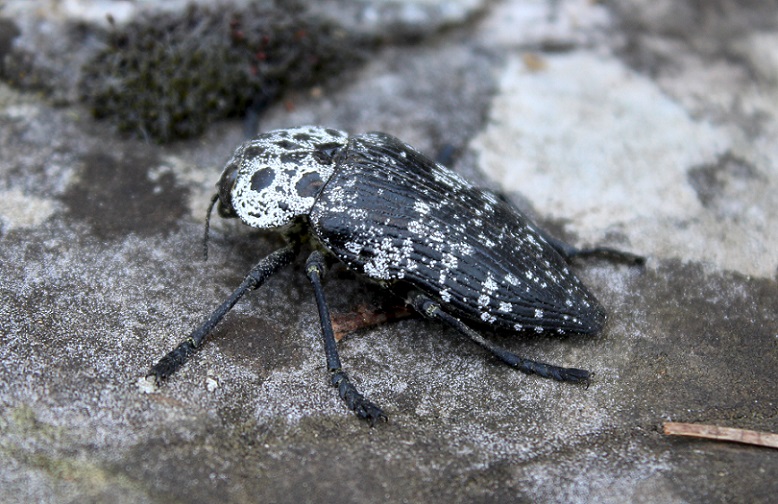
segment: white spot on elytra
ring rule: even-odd
[[[430,211],[430,206],[427,204],[421,201],[416,201],[414,204],[414,210],[419,213],[423,215],[427,215]]]
[[[479,234],[478,238],[480,243],[486,247],[491,248],[493,248],[496,244],[496,243],[488,238],[484,235],[483,234]]]
[[[456,269],[458,265],[458,261],[457,257],[449,253],[443,254],[442,263],[446,268],[451,270]]]
[[[425,236],[427,232],[427,227],[420,221],[413,220],[408,223],[407,228],[408,231],[419,236]]]
[[[474,251],[473,247],[466,243],[458,243],[456,244],[452,244],[451,247],[452,250],[461,256],[469,256],[473,255]]]
[[[482,285],[485,292],[492,293],[497,290],[498,286],[491,275],[492,274],[488,274]]]
[[[357,255],[362,251],[363,247],[363,245],[359,243],[351,242],[346,242],[344,246],[350,252],[355,255]]]

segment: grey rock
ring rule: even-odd
[[[313,122],[352,131],[386,130],[432,155],[450,143],[458,154],[454,169],[481,184],[502,191],[558,236],[576,244],[606,244],[648,255],[645,269],[581,260],[573,266],[611,314],[604,333],[592,338],[495,335],[494,340],[526,356],[595,372],[588,389],[516,374],[442,326],[414,318],[363,330],[340,342],[341,358],[355,383],[389,414],[389,422],[372,429],[355,419],[327,384],[315,305],[300,263],[286,270],[237,305],[193,359],[158,389],[143,379],[148,368],[199,324],[259,259],[280,245],[278,238],[215,219],[208,263],[199,260],[204,212],[222,166],[243,136],[239,120],[216,123],[200,138],[162,147],[117,136],[78,104],[0,85],[0,502],[322,502],[768,502],[778,490],[778,465],[771,449],[663,436],[659,427],[663,421],[685,421],[778,432],[778,257],[776,61],[770,48],[778,32],[778,18],[758,2],[672,2],[677,14],[640,0],[621,5],[561,0],[553,2],[462,3],[449,28],[412,45],[388,46],[337,86],[297,91],[267,110],[261,121],[262,130]],[[365,301],[384,301],[383,291],[336,267],[325,285],[335,313],[349,312]],[[4,16],[18,12],[19,2],[8,2]],[[36,34],[41,41],[58,35],[54,29]],[[444,9],[443,3],[423,2],[425,9]],[[385,3],[363,5],[383,13]],[[62,23],[54,9],[46,22]]]

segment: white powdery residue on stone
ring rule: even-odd
[[[26,195],[21,191],[17,189],[11,189],[11,190],[0,192],[0,229],[4,232],[19,228],[31,228],[41,224],[52,215],[56,212],[58,205],[55,201]]]
[[[777,177],[757,160],[753,161],[764,180],[763,187],[754,187],[753,199],[732,202],[739,210],[736,218],[723,219],[703,206],[688,177],[691,169],[717,162],[726,153],[734,150],[732,137],[723,129],[695,118],[647,78],[632,71],[615,60],[606,60],[592,53],[545,56],[545,69],[533,73],[527,70],[519,55],[515,55],[505,68],[487,127],[471,144],[480,156],[482,168],[508,190],[523,193],[543,217],[568,220],[582,243],[601,243],[607,232],[616,229],[626,237],[631,249],[645,255],[698,261],[752,275],[772,277],[778,264],[778,255],[768,253],[778,247],[778,228],[766,229],[762,215],[778,208],[778,199],[773,192]]]

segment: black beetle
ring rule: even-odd
[[[152,367],[147,376],[159,382],[180,367],[247,290],[258,288],[273,274],[293,260],[306,241],[313,250],[306,261],[306,273],[313,286],[319,312],[330,379],[349,408],[372,424],[387,418],[383,411],[360,394],[341,367],[328,308],[321,283],[327,261],[338,259],[349,268],[389,288],[420,313],[448,324],[518,370],[561,381],[586,382],[590,374],[585,370],[559,367],[519,357],[485,339],[462,320],[519,332],[524,331],[593,334],[601,330],[607,316],[595,298],[569,269],[567,262],[574,256],[600,254],[639,264],[641,257],[607,248],[580,250],[547,236],[512,204],[494,193],[474,187],[452,171],[436,163],[394,137],[379,132],[353,136],[337,130],[308,126],[267,132],[240,146],[225,167],[207,215],[218,202],[218,213],[225,218],[238,217],[249,226],[282,231],[288,244],[260,261],[228,299],[182,343]]]

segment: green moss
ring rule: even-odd
[[[249,107],[260,109],[270,103],[288,89],[303,88],[324,80],[362,61],[370,42],[356,37],[335,26],[306,16],[301,7],[284,1],[282,8],[266,3],[249,5],[244,8],[224,7],[217,9],[192,5],[182,13],[147,16],[107,34],[107,45],[83,69],[81,97],[91,108],[96,117],[109,119],[122,131],[132,132],[161,142],[198,135],[215,119],[244,114]]]

